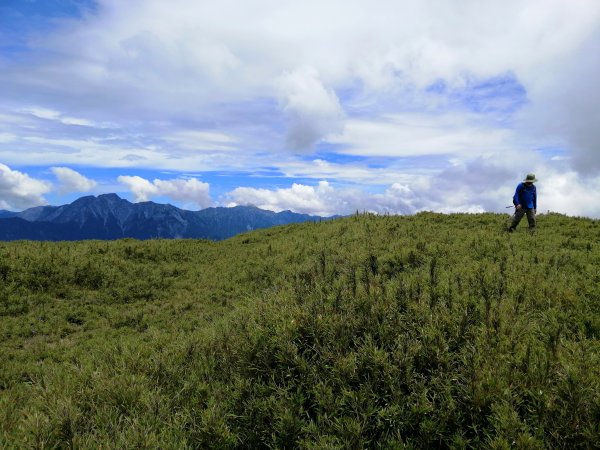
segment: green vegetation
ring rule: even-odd
[[[600,221],[551,214],[539,216],[537,234],[530,235],[524,226],[513,234],[504,233],[505,215],[444,215],[424,213],[409,217],[361,215],[328,222],[294,225],[256,231],[222,242],[175,240],[55,243],[33,242],[0,243],[0,448],[345,448],[600,448]]]

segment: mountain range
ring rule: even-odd
[[[19,212],[0,210],[0,240],[8,241],[24,239],[53,241],[94,239],[109,240],[124,238],[149,239],[156,238],[189,238],[219,240],[228,238],[240,233],[260,228],[310,221],[321,221],[323,217],[300,214],[289,211],[285,211],[277,213],[251,206],[221,207],[212,207],[197,211],[184,210],[169,204],[160,204],[149,201],[137,203],[132,203],[116,194],[105,194],[97,196],[88,196],[82,197],[69,204],[58,206],[39,206]]]

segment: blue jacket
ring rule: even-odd
[[[519,204],[525,209],[537,209],[537,197],[536,188],[534,184],[528,186],[523,182],[517,186],[513,199],[513,203],[515,206]]]

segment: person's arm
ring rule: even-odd
[[[534,211],[535,209],[537,213],[537,189],[534,189],[533,197],[533,201]]]
[[[522,188],[522,184],[520,182],[517,187],[515,193],[513,197],[513,202],[514,206],[518,209],[521,207],[519,198],[521,189]]]

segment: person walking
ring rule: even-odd
[[[536,226],[537,194],[534,183],[538,181],[533,173],[529,173],[523,182],[519,183],[513,197],[513,203],[515,207],[515,212],[513,216],[511,224],[507,231],[514,232],[521,219],[526,214],[530,231],[534,231]]]

